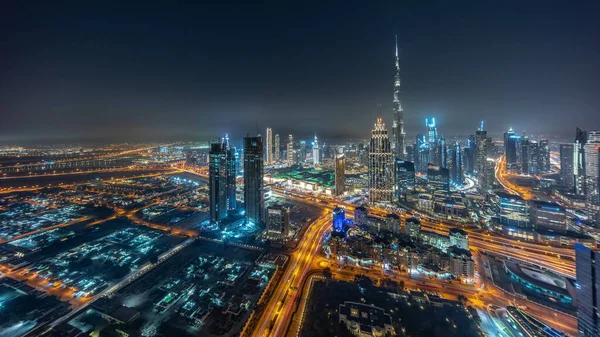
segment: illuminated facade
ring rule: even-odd
[[[395,197],[398,199],[406,197],[407,194],[414,190],[416,181],[415,169],[415,165],[411,162],[400,159],[396,159],[395,166]]]
[[[236,193],[236,184],[238,161],[238,157],[236,151],[236,149],[229,144],[228,136],[226,137],[227,147],[226,155],[227,173],[227,210],[229,211],[236,210],[237,206]]]
[[[554,232],[563,233],[567,231],[566,216],[566,212],[565,208],[555,203],[540,201],[530,201],[530,211],[531,223],[534,224],[538,231],[543,230]]]
[[[280,154],[281,150],[280,145],[280,138],[279,134],[275,134],[274,142],[274,146],[273,159],[275,162],[279,162],[280,158]]]
[[[576,128],[576,136],[574,142],[573,165],[574,175],[575,193],[582,196],[585,195],[585,168],[584,147],[587,141],[587,133],[579,128]]]
[[[264,172],[264,165],[263,142],[261,136],[253,137],[248,136],[244,138],[244,193],[245,213],[246,223],[253,223],[260,226],[264,220],[264,184],[263,180]]]
[[[560,144],[560,171],[561,181],[562,185],[571,189],[575,188],[574,179],[575,175],[574,170],[574,144]]]
[[[476,163],[475,167],[476,171],[476,175],[478,180],[478,186],[481,190],[485,190],[489,187],[490,181],[488,174],[487,164],[488,150],[487,132],[483,128],[483,121],[478,131],[477,129],[476,136]]]
[[[550,156],[549,143],[548,139],[544,138],[543,138],[539,141],[538,150],[538,160],[537,158],[539,172],[550,172],[551,170]]]
[[[227,215],[227,147],[224,138],[218,142],[210,144],[209,161],[209,191],[210,213],[210,219],[212,223],[217,223],[224,219]]]
[[[319,165],[320,161],[320,150],[318,142],[317,135],[315,134],[312,152],[313,152],[313,165]]]
[[[404,123],[403,119],[404,115],[400,100],[400,93],[401,87],[400,74],[399,59],[397,37],[396,38],[395,61],[395,74],[394,89],[393,112],[392,139],[392,143],[393,155],[397,158],[406,159],[406,149],[405,138]]]
[[[273,138],[272,131],[271,127],[266,129],[265,152],[265,165],[271,165],[273,162]]]
[[[450,190],[450,177],[449,170],[446,168],[438,166],[439,165],[428,164],[427,173],[428,186],[431,190],[449,192]]]
[[[589,131],[587,135],[588,135],[587,143],[583,146],[584,150],[585,174],[585,190],[586,200],[591,208],[592,207],[600,205],[600,131]]]
[[[295,161],[295,154],[294,149],[293,136],[290,134],[288,137],[288,141],[286,150],[287,160],[287,165],[291,166],[294,165]]]
[[[497,192],[500,209],[499,210],[500,224],[506,227],[510,232],[510,229],[514,230],[517,228],[530,228],[530,224],[529,203],[518,195],[513,195],[503,192]]]
[[[335,195],[340,195],[344,193],[345,189],[345,157],[343,153],[336,155],[335,162]]]
[[[337,207],[333,209],[332,218],[332,224],[334,232],[339,232],[339,233],[343,232],[343,228],[345,221],[345,209],[342,207]]]
[[[451,163],[450,176],[450,180],[454,183],[458,185],[463,184],[463,153],[458,142],[455,142],[452,147],[450,151],[450,159]]]
[[[267,207],[267,219],[266,224],[267,228],[267,237],[277,239],[282,239],[287,237],[289,233],[289,208],[281,205],[274,205]]]
[[[518,146],[520,142],[520,136],[514,133],[512,127],[507,131],[509,132],[504,133],[504,153],[506,157],[507,169],[517,164]]]
[[[381,118],[378,118],[372,131],[372,135],[370,143],[369,160],[369,202],[388,201],[392,201],[394,185],[394,171],[393,155],[391,151],[389,138],[388,137],[388,132]]]
[[[600,336],[600,252],[594,251],[580,244],[575,244],[576,266],[576,290],[577,304],[578,328],[580,336]]]

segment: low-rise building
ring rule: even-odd
[[[355,302],[345,301],[344,304],[339,304],[339,322],[344,323],[349,331],[354,335],[360,337],[381,337],[394,334],[394,330],[392,324],[392,320],[390,315],[385,313],[384,309],[371,305]]]

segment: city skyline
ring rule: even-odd
[[[275,6],[271,9],[251,6],[200,6],[169,8],[125,6],[116,11],[108,4],[91,10],[67,5],[57,21],[44,15],[64,8],[26,8],[15,5],[8,9],[7,30],[15,32],[4,43],[9,51],[0,66],[5,75],[2,80],[0,143],[34,140],[113,139],[122,141],[161,140],[205,140],[224,133],[241,135],[271,126],[281,134],[294,134],[304,138],[315,132],[323,139],[368,138],[368,127],[376,117],[382,117],[388,126],[392,124],[395,56],[394,34],[398,36],[402,107],[406,115],[404,123],[407,141],[420,132],[423,118],[435,117],[448,135],[469,135],[482,118],[490,135],[500,134],[511,126],[518,132],[571,136],[573,126],[600,124],[597,109],[598,70],[593,57],[597,52],[598,23],[590,17],[595,5],[582,5],[564,13],[559,6],[539,8],[534,2],[518,9],[508,5],[479,5],[466,9],[443,5],[388,5],[366,10],[352,4],[334,20],[328,20],[333,8],[325,6],[316,11],[301,7],[291,11]],[[151,24],[163,14],[171,18],[169,25]],[[260,24],[246,17],[245,8],[264,21]],[[142,9],[147,16],[130,21],[132,13]],[[306,31],[298,28],[309,20],[317,23]],[[376,26],[366,24],[374,14],[379,20]],[[504,13],[503,22],[492,19],[497,12]],[[204,32],[219,29],[218,38]],[[25,23],[29,29],[16,29]]]

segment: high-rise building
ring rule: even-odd
[[[375,124],[370,141],[369,162],[369,202],[388,201],[392,201],[394,178],[394,170],[393,155],[391,151],[389,138],[388,137],[388,132],[381,118],[378,118]]]
[[[470,135],[467,141],[467,146],[465,149],[465,155],[464,159],[465,165],[465,171],[470,174],[473,174],[475,170],[475,166],[476,160],[475,156],[476,150],[476,139],[475,135]]]
[[[296,161],[295,158],[294,144],[293,140],[293,136],[290,134],[288,138],[287,149],[286,147],[287,164],[290,166],[294,165]]]
[[[212,223],[217,223],[224,219],[227,215],[227,148],[224,139],[210,144],[209,159],[209,192],[210,214],[210,219]]]
[[[538,144],[539,149],[538,166],[539,172],[550,172],[551,168],[550,157],[549,143],[548,139],[544,138],[542,138],[539,142],[539,146]]]
[[[600,336],[600,252],[592,250],[579,243],[575,244],[576,266],[576,288],[577,308],[579,336],[585,337]]]
[[[452,164],[450,170],[450,180],[454,183],[458,185],[463,185],[463,157],[459,142],[455,142],[452,147],[450,152],[450,156]]]
[[[421,134],[418,134],[416,139],[415,152],[414,158],[415,170],[419,172],[425,172],[427,168],[427,163],[431,162],[429,144],[426,139],[425,135]]]
[[[575,175],[574,170],[574,144],[560,144],[560,171],[561,181],[562,185],[571,189],[575,188],[574,179]]]
[[[530,140],[526,137],[524,137],[521,142],[521,173],[526,175],[531,174],[532,162],[532,151],[531,144]]]
[[[277,204],[267,207],[267,222],[266,220],[267,237],[278,239],[286,238],[289,233],[289,208],[278,204]]]
[[[488,146],[487,131],[483,129],[483,121],[480,128],[476,132],[476,174],[478,181],[478,185],[479,189],[483,190],[487,190],[490,184],[490,177],[488,177],[487,156],[488,158]]]
[[[447,168],[448,166],[448,152],[445,138],[444,136],[440,136],[438,144],[438,148],[439,166]]]
[[[251,137],[249,135],[244,138],[244,191],[245,213],[246,223],[253,223],[257,225],[262,225],[264,220],[264,183],[263,178],[264,174],[263,155],[263,144],[261,136]]]
[[[582,196],[585,195],[585,154],[584,147],[587,142],[587,133],[579,128],[576,128],[576,134],[574,142],[574,155],[573,153],[574,161],[573,163],[574,175],[575,193]]]
[[[265,165],[271,165],[273,162],[273,138],[272,131],[271,127],[266,129],[265,152]]]
[[[344,193],[345,189],[345,158],[342,148],[340,152],[336,157],[335,162],[335,195],[340,195]]]
[[[312,152],[313,152],[313,165],[319,165],[320,161],[320,152],[319,145],[317,137],[317,135],[315,134]]]
[[[448,169],[437,165],[430,164],[428,164],[427,173],[428,186],[431,190],[438,191],[443,191],[448,193],[450,190],[449,178],[450,174]]]
[[[508,131],[504,133],[504,153],[506,157],[506,164],[507,168],[511,168],[517,164],[518,151],[518,146],[520,142],[520,136],[513,131],[512,126]]]
[[[399,234],[401,229],[401,217],[394,213],[390,213],[386,216],[384,224],[384,230],[390,232],[394,234]]]
[[[426,119],[427,135],[427,141],[429,152],[429,161],[426,163],[432,163],[436,165],[441,166],[441,154],[438,142],[438,135],[436,123],[434,118],[430,119]]]
[[[274,153],[273,158],[275,162],[279,162],[280,158],[281,149],[280,146],[280,138],[279,134],[275,134],[274,145]]]
[[[416,181],[415,165],[411,162],[400,159],[396,159],[395,164],[395,195],[396,199],[402,199],[406,197],[408,193],[414,190]]]
[[[584,150],[585,174],[585,190],[586,200],[589,204],[588,207],[597,209],[600,204],[600,131],[589,131],[586,144],[583,146]]]
[[[226,159],[227,169],[227,210],[232,211],[237,209],[237,201],[236,196],[237,192],[236,183],[238,163],[238,158],[237,154],[236,149],[229,144],[228,136],[226,137],[227,145]]]
[[[404,121],[403,119],[404,115],[400,100],[400,93],[401,87],[400,74],[399,59],[397,37],[396,35],[395,64],[394,96],[393,103],[393,113],[392,136],[392,143],[393,155],[397,158],[406,159]]]

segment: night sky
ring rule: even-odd
[[[600,6],[598,1],[556,2],[550,1],[487,1],[389,1],[304,2],[293,5],[280,1],[259,5],[176,5],[169,1],[161,5],[127,5],[122,1],[81,1],[70,3],[45,1],[38,3],[19,1],[3,5],[0,23],[0,141],[51,139],[160,140],[201,140],[227,132],[238,137],[270,126],[285,139],[289,132],[304,138],[316,132],[324,139],[367,138],[375,118],[381,113],[390,127],[392,114],[394,33],[398,35],[401,53],[402,101],[409,140],[424,129],[424,118],[437,117],[440,133],[448,136],[472,134],[482,118],[493,135],[513,126],[518,132],[572,135],[576,126],[600,130]]]

